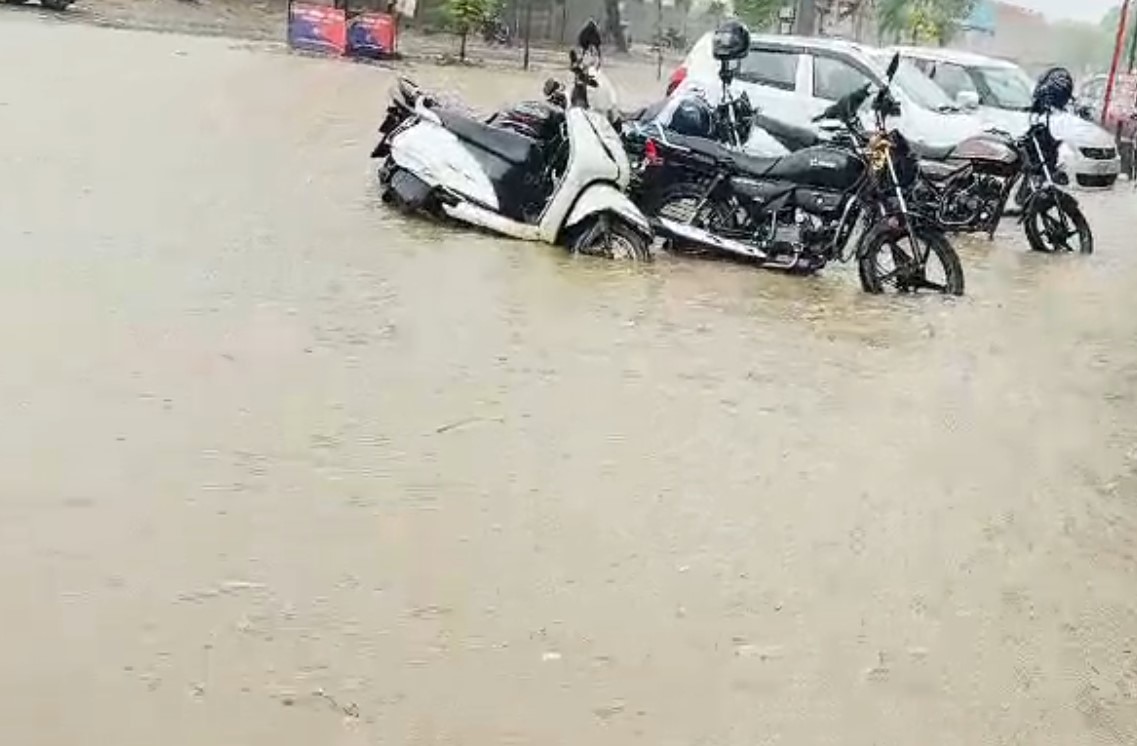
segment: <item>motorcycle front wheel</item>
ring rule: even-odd
[[[910,294],[924,291],[948,295],[963,296],[965,287],[963,270],[958,255],[943,233],[936,231],[916,231],[910,239],[908,232],[896,231],[878,231],[868,236],[860,251],[859,272],[863,291],[873,294],[895,293]],[[920,253],[927,257],[923,262],[913,254],[913,241]]]
[[[650,238],[644,235],[621,219],[612,215],[599,215],[571,229],[567,238],[567,246],[573,253],[619,260],[645,262],[652,259]]]
[[[1051,195],[1040,194],[1026,209],[1023,219],[1027,239],[1032,250],[1045,253],[1065,252],[1087,254],[1093,254],[1094,244],[1092,231],[1076,200],[1063,192],[1055,192]]]

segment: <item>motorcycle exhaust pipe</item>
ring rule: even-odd
[[[659,217],[657,221],[657,226],[660,231],[670,237],[683,240],[706,247],[743,256],[752,259],[763,261],[768,261],[768,254],[755,246],[716,235],[706,230],[665,218]]]

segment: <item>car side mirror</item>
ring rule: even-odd
[[[967,90],[963,90],[958,93],[956,97],[956,102],[959,107],[965,110],[974,110],[979,108],[980,102],[979,96],[975,91]]]

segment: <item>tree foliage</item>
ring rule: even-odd
[[[767,28],[774,23],[783,4],[783,0],[734,0],[734,10],[739,19],[755,30]]]
[[[448,22],[451,28],[461,39],[460,58],[464,61],[466,57],[466,48],[467,38],[470,32],[479,30],[498,8],[498,0],[448,0],[446,8]]]
[[[878,6],[878,24],[882,35],[891,36],[898,40],[920,43],[934,43],[942,45],[948,43],[958,30],[960,24],[972,11],[975,0],[881,0]]]

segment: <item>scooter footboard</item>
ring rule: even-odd
[[[623,193],[609,184],[593,184],[582,192],[573,206],[564,224],[564,228],[571,228],[591,217],[607,213],[614,214],[648,238],[652,237],[652,230],[649,222],[640,209]]]

